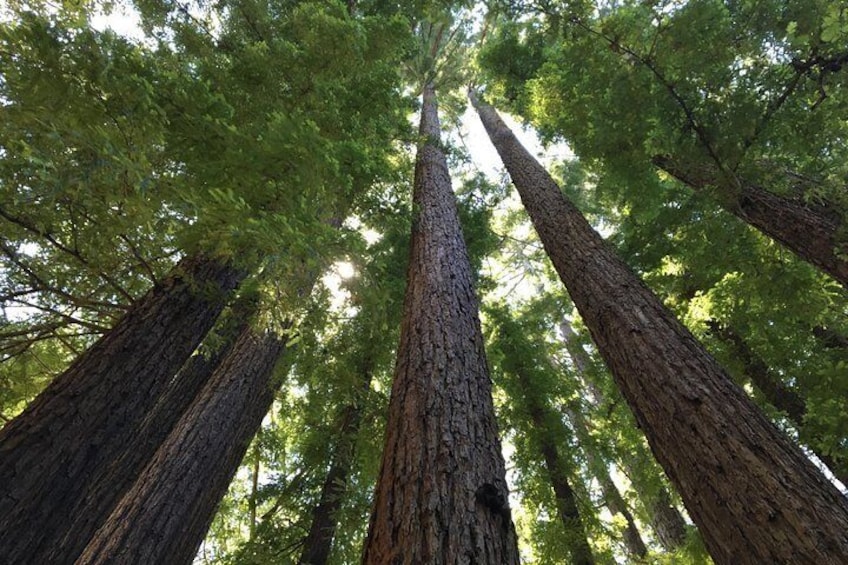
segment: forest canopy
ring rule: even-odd
[[[848,553],[848,230],[848,6],[825,0],[414,1],[264,0],[8,1],[0,13],[0,552],[12,563],[233,563],[690,563],[837,562]]]

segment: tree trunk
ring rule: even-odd
[[[785,413],[804,440],[804,420],[806,413],[806,401],[803,396],[785,385],[778,375],[773,374],[763,359],[756,354],[733,328],[721,326],[718,322],[712,320],[707,323],[711,333],[731,347],[733,354],[742,362],[744,373],[770,404]],[[816,447],[821,441],[816,437],[806,437],[812,441],[812,446],[807,446],[810,450],[843,484],[848,485],[848,469],[841,465],[830,456]]]
[[[607,461],[599,460],[593,449],[590,430],[585,418],[576,402],[562,407],[576,435],[578,443],[584,452],[588,466],[594,476],[598,481],[605,503],[611,514],[620,514],[625,520],[624,543],[630,557],[637,560],[645,557],[648,552],[632,514],[625,501],[609,474]]]
[[[713,166],[685,166],[668,157],[657,156],[653,160],[655,165],[693,189],[700,190],[716,187],[720,190],[719,202],[727,211],[756,228],[767,236],[781,243],[804,260],[830,275],[844,286],[848,287],[848,262],[844,259],[848,250],[848,244],[838,236],[844,220],[840,213],[833,208],[805,203],[801,200],[782,197],[741,179],[726,180]]]
[[[96,533],[77,562],[78,565],[108,564],[141,565],[164,563],[171,565],[190,564],[214,516],[215,511],[274,397],[273,370],[284,347],[283,342],[272,334],[260,335],[250,327],[242,332],[230,353],[214,373],[209,382],[181,419],[132,487],[121,500],[107,521]]]
[[[341,507],[355,453],[356,438],[360,427],[364,400],[371,385],[373,369],[368,359],[362,373],[362,388],[356,400],[345,406],[341,413],[341,425],[337,435],[338,439],[331,465],[322,488],[320,499],[313,512],[310,530],[304,542],[304,547],[299,560],[299,565],[325,565],[328,560],[335,534],[338,512]]]
[[[686,541],[687,533],[686,522],[672,500],[669,491],[662,485],[653,495],[648,497],[646,508],[650,521],[652,530],[661,546],[667,551],[674,551],[683,546]]]
[[[645,435],[655,456],[678,489],[714,560],[719,564],[766,563],[839,563],[848,560],[848,501],[786,436],[776,429],[709,354],[601,238],[566,197],[543,167],[523,148],[492,108],[472,98],[484,124],[507,168],[545,248]]]
[[[639,495],[648,514],[652,529],[661,546],[667,551],[674,551],[684,544],[687,536],[685,521],[678,509],[672,504],[671,497],[666,487],[661,484],[659,488],[647,487],[643,482],[644,473],[637,470],[640,461],[647,461],[649,457],[643,446],[640,444],[631,449],[620,450],[619,462],[627,473],[635,490]],[[575,334],[571,325],[566,319],[559,324],[565,347],[580,376],[581,381],[590,393],[590,401],[599,406],[605,402],[603,393],[588,377],[587,369],[590,365],[589,356],[579,343],[574,339]]]
[[[444,152],[440,145],[436,99],[432,84],[424,87],[419,146],[415,168],[412,239],[400,342],[390,403],[386,441],[363,560],[367,564],[414,564],[495,563],[509,565],[518,563],[517,543],[509,508],[504,462],[496,428],[489,376],[467,250],[463,240]]]
[[[548,423],[553,416],[545,413],[548,411],[530,394],[525,395],[530,418],[540,438],[540,448],[555,495],[558,511],[566,532],[566,544],[570,552],[572,565],[591,565],[595,563],[585,526],[580,514],[576,495],[568,480],[568,470],[570,466],[560,453]],[[517,374],[525,391],[532,391],[533,384],[523,375]]]
[[[70,511],[82,503],[90,483],[106,466],[126,452],[136,449],[135,442],[140,423],[152,409],[177,372],[212,326],[224,305],[226,297],[244,275],[218,261],[204,258],[182,260],[170,276],[140,299],[116,325],[49,385],[22,414],[0,431],[0,553],[7,564],[30,564],[35,554],[51,554],[51,545],[69,532],[66,528],[72,518]]]
[[[223,331],[224,343],[211,355],[196,354],[188,360],[152,410],[146,416],[134,435],[132,449],[127,450],[115,461],[101,467],[86,480],[85,491],[74,508],[68,510],[68,521],[61,530],[62,538],[44,545],[30,557],[33,562],[51,563],[52,565],[73,564],[99,527],[106,521],[121,498],[132,485],[187,409],[198,395],[215,370],[232,349],[238,336],[246,327],[255,311],[255,305],[236,304],[233,308],[235,318],[228,321]]]

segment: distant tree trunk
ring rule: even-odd
[[[140,565],[163,563],[170,565],[190,564],[213,518],[217,505],[225,493],[254,435],[274,399],[273,370],[285,344],[273,334],[260,334],[249,327],[242,332],[233,348],[144,470],[138,480],[119,503],[108,520],[96,533],[77,562],[81,565],[107,564]]]
[[[742,362],[744,373],[770,404],[785,413],[800,435],[804,438],[804,420],[806,413],[806,400],[801,394],[786,386],[779,377],[773,373],[763,359],[756,354],[733,328],[723,326],[713,320],[707,323],[711,333],[731,347],[733,354]],[[812,444],[807,446],[831,471],[843,484],[848,485],[848,470],[845,465],[841,465],[829,455],[816,447],[820,442],[820,438],[807,436],[807,440],[812,440]]]
[[[571,555],[571,564],[576,565],[591,565],[595,563],[584,522],[580,514],[577,498],[568,478],[570,464],[565,460],[558,449],[549,423],[554,416],[530,393],[525,396],[530,417],[540,440],[540,448],[556,499],[557,508],[567,534],[565,542]],[[524,390],[532,391],[533,384],[526,376],[519,373],[518,376]]]
[[[508,170],[544,246],[662,467],[677,487],[714,560],[719,564],[766,563],[839,563],[848,560],[848,502],[792,442],[772,424],[695,339],[593,229],[538,162],[521,145],[492,109],[472,97],[489,135]]]
[[[687,533],[686,522],[678,509],[674,506],[667,488],[662,484],[657,488],[647,486],[642,478],[643,474],[637,468],[640,461],[647,461],[650,457],[644,447],[639,443],[634,450],[622,453],[620,461],[631,480],[634,489],[639,495],[645,507],[653,531],[661,546],[667,551],[675,551],[686,542]],[[587,370],[590,365],[589,356],[576,340],[573,329],[567,320],[563,320],[560,326],[565,346],[584,384],[590,393],[591,401],[597,405],[605,403],[603,392],[588,378]]]
[[[134,435],[132,449],[127,450],[116,460],[102,467],[86,480],[86,490],[76,506],[68,511],[68,521],[62,529],[63,537],[54,542],[42,544],[41,550],[31,556],[32,561],[48,563],[52,565],[73,564],[98,528],[104,523],[125,492],[133,485],[139,475],[222,361],[231,350],[238,336],[246,328],[250,318],[255,312],[255,306],[239,302],[233,307],[234,317],[226,323],[221,336],[225,341],[210,355],[196,354],[188,360],[152,410],[148,413]]]
[[[630,558],[641,559],[646,556],[647,550],[634,518],[621,494],[609,474],[607,462],[599,459],[593,449],[590,430],[585,418],[578,405],[574,402],[562,408],[573,428],[579,444],[586,457],[589,469],[598,481],[604,501],[611,514],[620,514],[625,520],[624,543]]]
[[[70,533],[66,528],[72,518],[70,511],[82,504],[92,478],[124,453],[135,449],[138,429],[145,416],[151,412],[177,372],[212,326],[224,306],[226,297],[236,287],[243,274],[211,258],[184,259],[165,280],[142,297],[116,325],[49,385],[24,412],[0,431],[0,554],[7,565],[30,564],[35,554],[51,555],[51,545]]]
[[[304,542],[304,547],[299,560],[299,565],[325,565],[328,560],[336,531],[338,511],[341,507],[355,453],[356,438],[359,431],[366,394],[371,385],[373,369],[369,358],[362,369],[362,389],[355,400],[343,408],[340,419],[341,425],[337,435],[338,439],[334,452],[331,465],[322,488],[319,502],[313,510],[310,530]]]
[[[719,203],[729,212],[773,239],[781,243],[800,257],[833,277],[848,288],[848,262],[844,257],[848,251],[848,244],[839,238],[839,232],[845,220],[836,209],[807,203],[800,200],[780,196],[741,179],[734,179],[731,185],[714,166],[690,166],[680,163],[669,157],[658,156],[653,159],[655,165],[693,189],[700,190],[717,187],[720,191]]]
[[[390,403],[385,446],[363,560],[364,564],[413,564],[494,563],[507,565],[518,564],[517,542],[509,510],[504,463],[496,428],[489,376],[467,250],[463,240],[446,161],[439,139],[440,132],[434,88],[429,84],[424,88],[420,130],[421,138],[415,166],[412,241],[400,342]]]
[[[660,545],[667,551],[674,551],[685,544],[687,535],[687,529],[685,520],[673,502],[670,493],[665,487],[661,486],[653,495],[648,497],[646,508],[652,529]]]

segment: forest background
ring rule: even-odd
[[[504,176],[481,175],[467,147],[489,141],[462,137],[462,121],[472,119],[465,93],[471,83],[498,109],[513,114],[548,143],[567,143],[574,155],[559,153],[546,164],[566,194],[648,286],[706,347],[759,407],[841,489],[848,475],[848,338],[845,243],[848,10],[835,1],[726,1],[414,3],[226,0],[194,3],[140,0],[132,4],[140,33],[130,38],[92,25],[96,14],[116,8],[110,3],[7,2],[0,31],[0,216],[1,226],[0,419],[10,423],[51,382],[186,258],[202,254],[226,259],[242,274],[239,292],[194,355],[214,365],[248,309],[253,326],[274,335],[285,351],[276,365],[272,406],[252,440],[195,559],[199,563],[302,563],[313,544],[324,545],[332,564],[360,560],[379,469],[406,282],[416,137],[409,120],[419,108],[421,76],[437,81],[448,156],[478,295],[500,434],[507,449],[512,509],[524,562],[557,563],[589,559],[599,562],[707,563],[707,549],[663,472]],[[313,529],[323,519],[334,523],[317,542]]]

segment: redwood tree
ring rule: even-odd
[[[679,491],[714,560],[719,563],[810,562],[843,562],[848,555],[848,502],[789,439],[776,429],[716,362],[591,227],[540,164],[525,150],[491,107],[479,101],[472,93],[471,97],[491,139],[506,166],[546,250],[659,461]]]
[[[212,326],[224,306],[226,297],[243,276],[241,272],[217,259],[199,256],[183,260],[168,277],[139,300],[116,325],[49,385],[23,413],[0,430],[0,553],[7,564],[30,563],[45,541],[59,535],[71,519],[69,512],[79,504],[88,491],[90,480],[131,445],[143,419],[153,408],[177,372]]]
[[[214,515],[215,511],[274,397],[273,371],[285,343],[273,333],[261,333],[249,327],[243,330],[233,348],[144,470],[137,481],[118,504],[110,517],[96,533],[78,560],[79,564],[111,563],[134,564],[167,563],[176,565],[191,563]]]
[[[498,438],[491,395],[491,383],[486,362],[470,265],[458,218],[445,155],[440,143],[440,130],[434,84],[428,80],[424,86],[414,183],[412,236],[401,335],[388,415],[387,436],[363,560],[364,564],[413,563],[444,564],[462,562],[518,564],[517,544],[507,499],[504,462]]]

